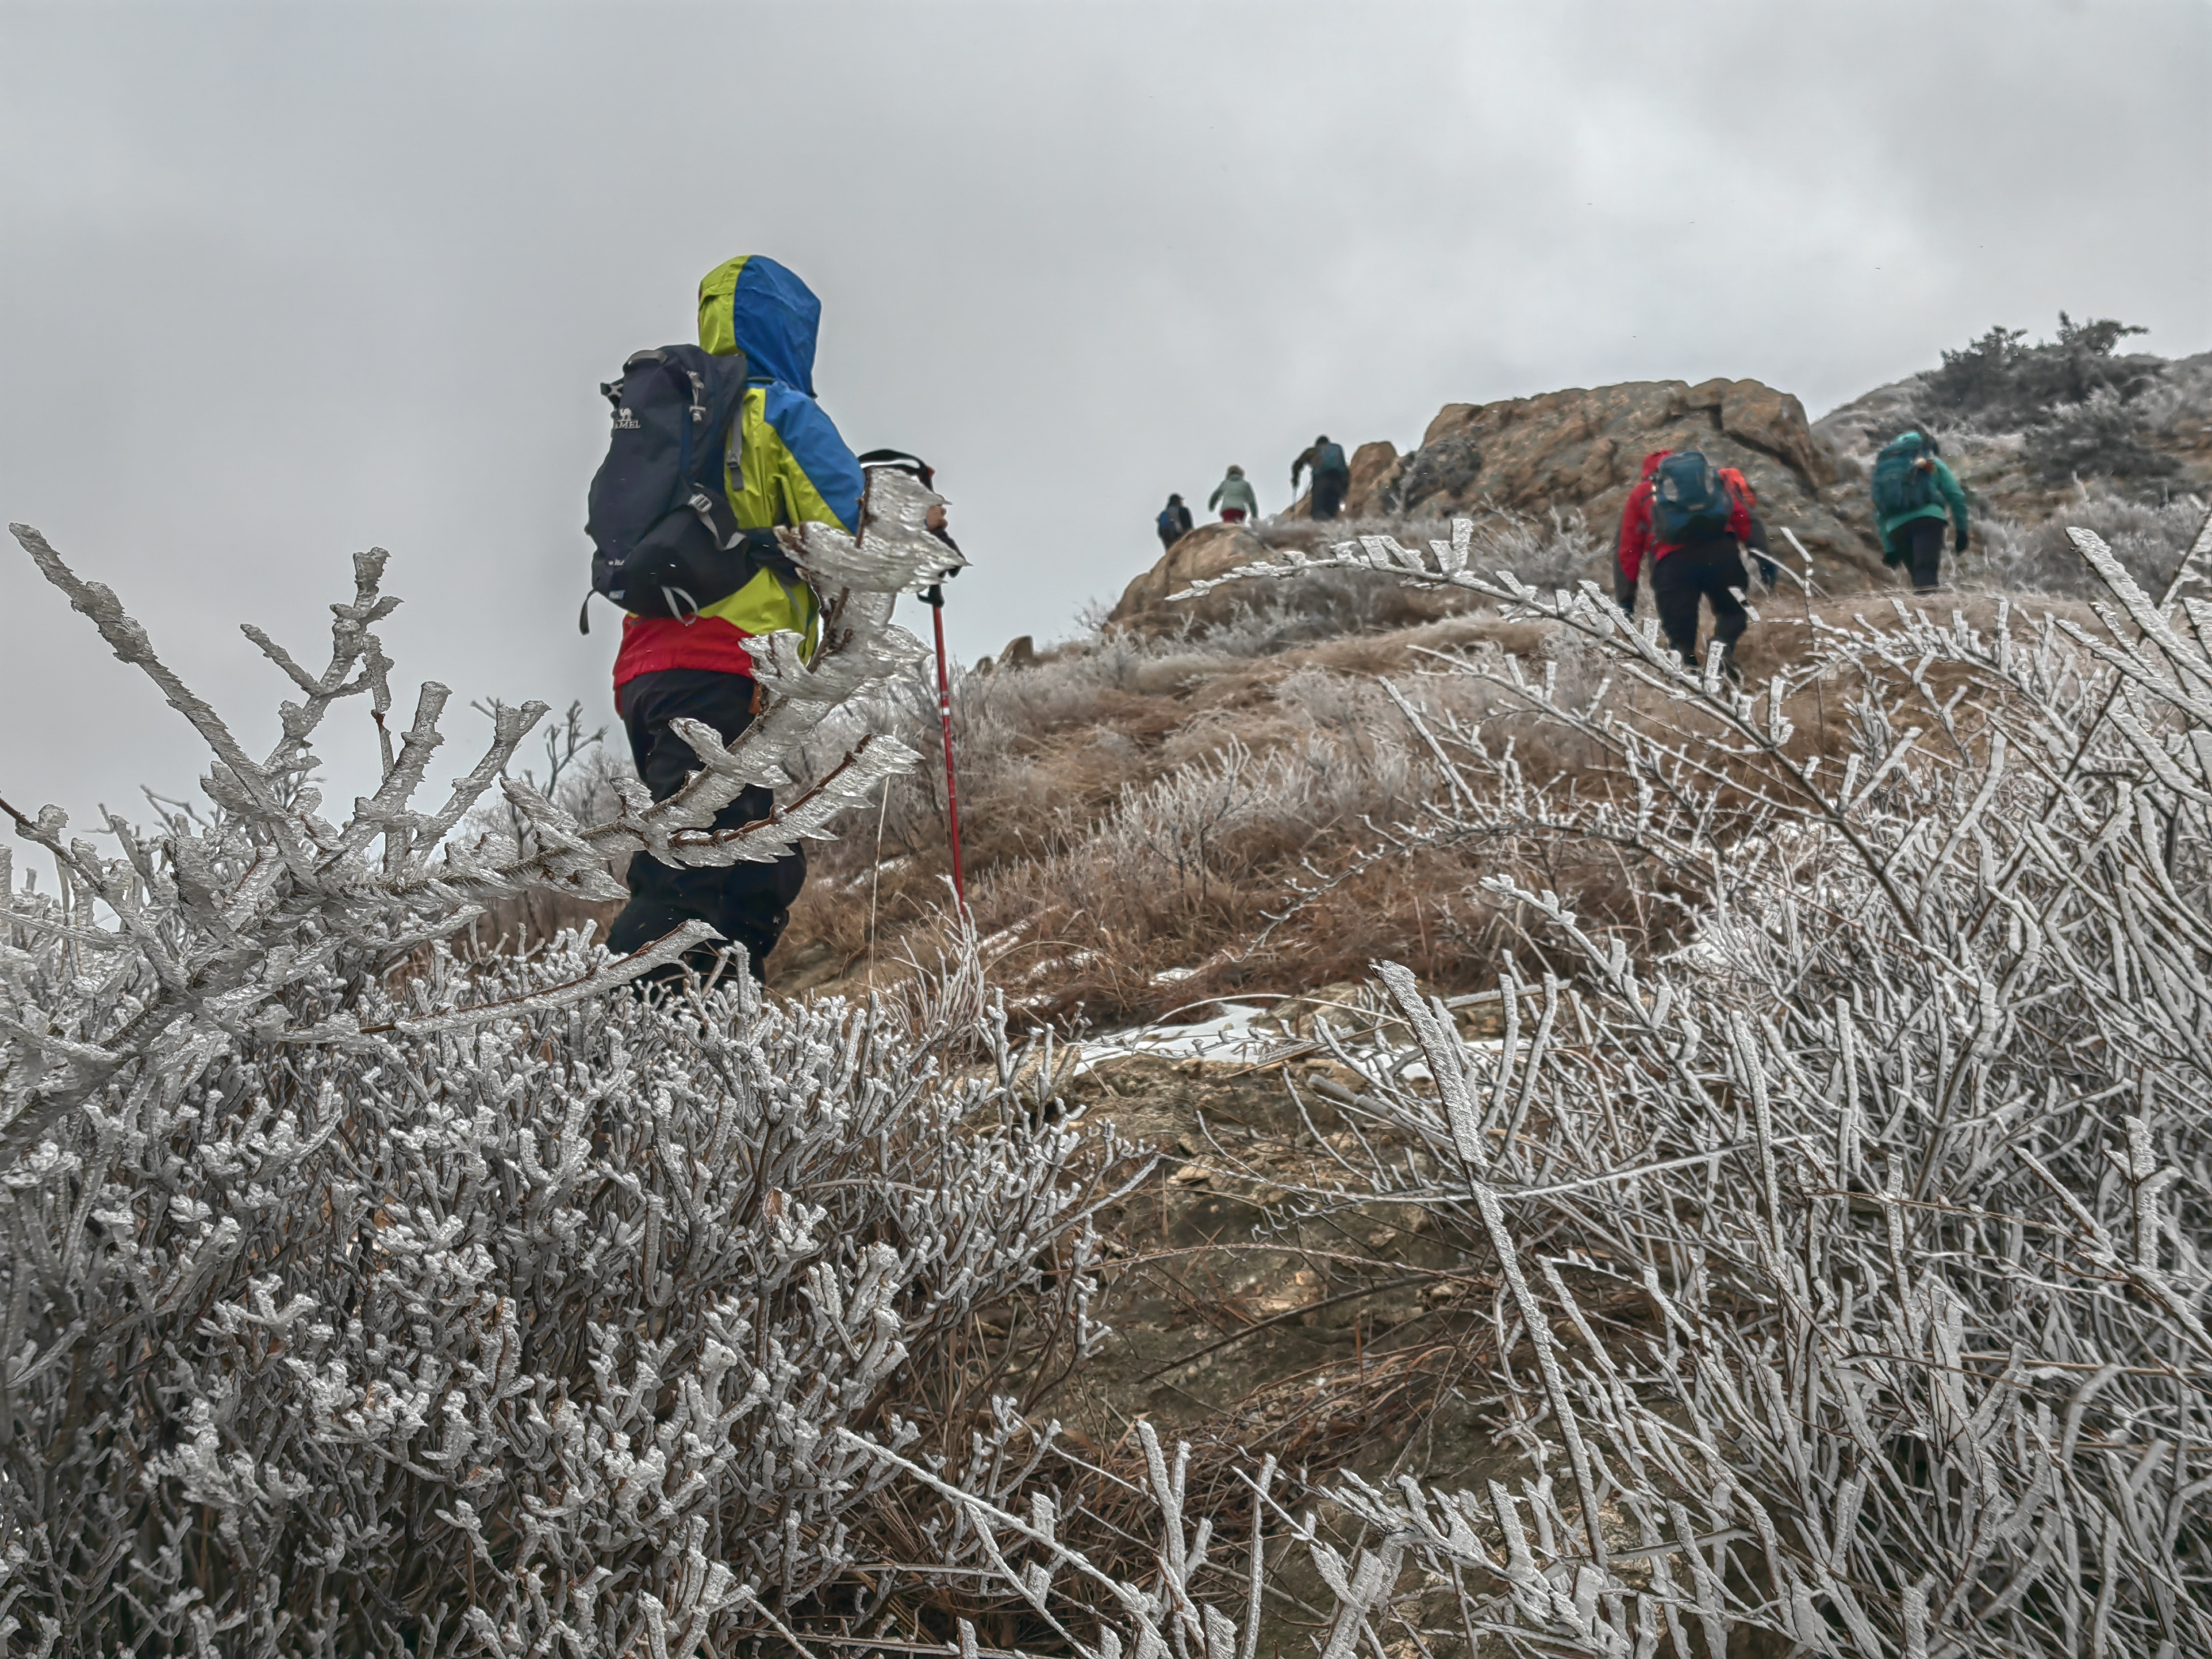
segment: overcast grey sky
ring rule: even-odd
[[[386,545],[404,607],[386,629],[402,678],[452,684],[453,770],[479,734],[470,699],[539,697],[608,718],[613,613],[579,638],[584,492],[606,428],[597,386],[634,348],[690,337],[696,278],[735,252],[774,253],[824,298],[819,391],[854,448],[895,444],[933,459],[969,557],[946,615],[959,656],[1066,634],[1086,598],[1109,598],[1157,552],[1150,522],[1170,489],[1201,501],[1232,460],[1280,507],[1291,458],[1315,433],[1410,444],[1440,404],[1639,378],[1753,376],[1799,393],[1815,415],[2000,322],[2048,332],[2060,308],[2148,325],[2148,348],[2178,356],[2212,344],[2212,5],[2178,3],[1368,4],[401,5],[0,6],[0,515],[39,526],[81,571],[117,587],[167,656],[261,746],[283,687],[235,629],[252,619],[307,657],[358,547]],[[204,760],[188,731],[7,544],[0,552],[0,796],[135,809],[137,784],[187,792]]]

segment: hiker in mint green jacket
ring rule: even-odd
[[[1886,565],[1909,569],[1915,592],[1934,592],[1939,582],[1943,532],[1947,517],[1954,529],[1954,554],[1962,556],[1968,547],[1968,509],[1964,490],[1940,453],[1934,436],[1917,428],[1897,437],[1879,453],[1873,470],[1872,492]]]
[[[1220,521],[1239,523],[1259,517],[1256,495],[1240,465],[1232,465],[1228,468],[1227,474],[1209,499],[1208,508],[1218,507]]]

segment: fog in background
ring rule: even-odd
[[[484,728],[470,701],[579,698],[605,723],[617,615],[602,603],[582,639],[584,493],[607,425],[597,387],[635,348],[691,337],[696,279],[733,252],[770,252],[823,296],[821,398],[855,449],[893,444],[931,459],[975,568],[954,583],[945,619],[961,658],[1070,633],[1086,599],[1110,599],[1158,552],[1151,520],[1171,489],[1200,504],[1230,461],[1245,465],[1270,512],[1287,504],[1289,460],[1316,434],[1411,445],[1438,406],[1630,379],[1753,376],[1798,393],[1815,415],[2001,323],[2049,333],[2059,308],[2149,325],[2144,348],[2178,356],[2212,346],[2212,9],[2202,4],[1292,5],[1261,4],[0,6],[0,516],[38,526],[82,574],[115,586],[167,659],[264,750],[284,684],[236,631],[250,619],[317,663],[356,549],[388,547],[400,714],[422,678],[454,689],[438,777],[465,769]],[[137,785],[188,793],[205,757],[186,727],[7,543],[0,549],[0,797],[144,815]],[[338,714],[331,793],[367,787],[367,711]]]

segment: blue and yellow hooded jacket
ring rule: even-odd
[[[700,346],[719,356],[742,349],[747,356],[749,385],[739,416],[738,453],[724,481],[738,526],[747,529],[815,521],[856,530],[863,480],[858,461],[814,398],[812,375],[820,313],[819,300],[795,274],[770,258],[757,255],[732,258],[708,273],[699,287],[698,336]],[[815,595],[802,583],[787,584],[763,570],[737,592],[684,620],[627,617],[613,678],[617,686],[639,675],[673,668],[698,668],[750,676],[752,662],[740,642],[746,636],[787,629],[805,635],[811,648],[819,627]]]

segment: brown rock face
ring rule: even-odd
[[[1352,454],[1350,480],[1343,510],[1347,516],[1361,517],[1375,510],[1382,494],[1402,471],[1402,459],[1393,443],[1384,441],[1363,444]]]
[[[1832,462],[1811,432],[1803,406],[1795,395],[1778,392],[1753,380],[1711,381],[1687,394],[1694,407],[1700,394],[1718,388],[1721,428],[1725,434],[1784,461],[1816,490],[1836,482]]]
[[[1681,381],[1636,382],[1475,405],[1451,404],[1440,411],[1376,507],[1415,518],[1444,517],[1487,501],[1523,513],[1580,510],[1594,530],[1611,532],[1647,453],[1692,447],[1743,471],[1759,498],[1760,513],[1778,547],[1786,525],[1813,550],[1823,585],[1836,592],[1865,586],[1881,573],[1879,550],[1858,514],[1836,493],[1836,469],[1828,450],[1814,437],[1799,399],[1756,381],[1712,380],[1693,387]]]
[[[1795,563],[1782,531],[1790,529],[1814,555],[1815,580],[1826,592],[1848,592],[1888,582],[1872,525],[1863,467],[1853,466],[1834,435],[1813,432],[1799,398],[1754,380],[1714,379],[1693,386],[1684,381],[1635,382],[1476,404],[1447,404],[1430,423],[1419,449],[1402,456],[1389,441],[1364,444],[1353,453],[1345,517],[1436,520],[1492,505],[1531,515],[1578,513],[1608,548],[1583,574],[1609,586],[1611,542],[1627,495],[1650,452],[1693,448],[1747,476],[1777,551]],[[1180,620],[1186,607],[1163,605],[1165,596],[1193,580],[1268,556],[1269,549],[1243,527],[1212,524],[1195,532],[1129,585],[1110,620],[1149,628]],[[1234,601],[1212,596],[1190,608],[1194,620],[1208,621]],[[1292,538],[1310,547],[1330,540],[1331,526],[1316,525]],[[1309,517],[1307,496],[1274,519],[1277,525]]]
[[[1147,626],[1170,619],[1168,615],[1180,608],[1165,606],[1165,598],[1194,580],[1210,578],[1238,566],[1269,559],[1272,550],[1244,526],[1218,523],[1199,526],[1176,541],[1153,566],[1133,580],[1108,617],[1109,624]]]

